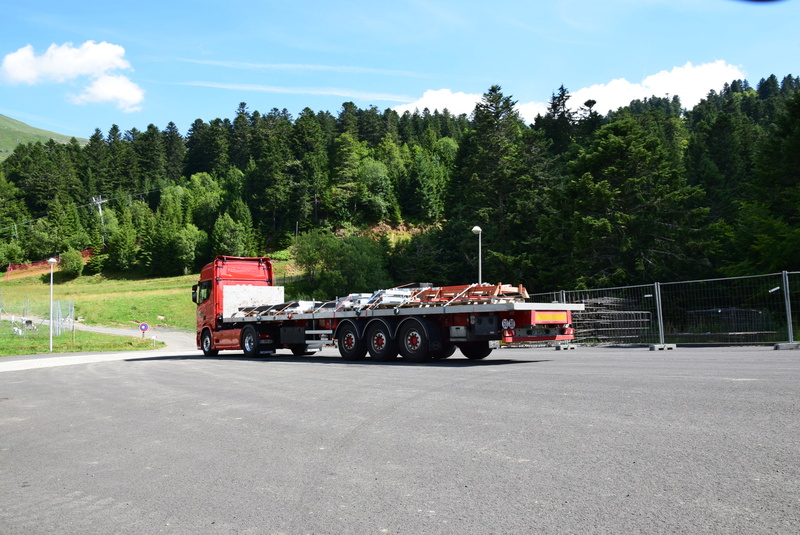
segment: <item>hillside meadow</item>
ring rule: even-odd
[[[189,331],[194,329],[195,306],[191,300],[191,286],[197,281],[197,275],[154,279],[117,278],[106,275],[84,276],[69,280],[57,271],[54,275],[53,295],[54,301],[74,301],[76,321],[83,324],[114,327],[129,327],[144,322],[154,327],[173,328]],[[26,276],[15,275],[11,280],[0,282],[0,357],[44,353],[49,352],[49,339],[47,327],[41,322],[49,316],[49,300],[50,282],[49,271],[39,269]],[[53,338],[53,352],[76,352],[123,351],[163,347],[164,343],[127,336],[118,336],[79,330]],[[26,330],[23,336],[12,334],[13,327],[22,325],[21,316],[32,318],[37,330]]]
[[[197,281],[197,275],[155,279],[115,279],[100,275],[80,277],[72,280],[64,280],[56,274],[53,295],[54,300],[74,300],[76,320],[81,323],[108,326],[127,326],[144,322],[154,326],[176,328],[190,331],[194,329],[194,305],[191,300],[191,286]],[[49,274],[0,282],[0,298],[5,314],[23,315],[26,305],[30,316],[45,317],[49,312]]]
[[[0,161],[4,160],[13,152],[17,145],[22,144],[40,142],[44,144],[52,139],[58,143],[65,144],[70,142],[71,137],[53,132],[40,129],[33,127],[22,122],[0,114]],[[79,145],[84,145],[89,142],[87,139],[77,138]]]

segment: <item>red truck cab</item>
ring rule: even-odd
[[[197,304],[196,317],[196,341],[198,349],[208,356],[216,355],[219,350],[241,350],[241,326],[224,326],[222,320],[249,306],[260,306],[266,303],[280,303],[283,299],[283,288],[274,286],[273,266],[269,258],[246,258],[227,256],[217,256],[215,260],[205,266],[201,271],[198,283],[192,287],[192,301]]]

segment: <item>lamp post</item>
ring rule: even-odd
[[[53,350],[53,270],[54,266],[57,262],[56,258],[51,257],[47,260],[50,265],[50,309],[49,322],[50,326],[49,341],[49,349],[51,353]]]
[[[482,284],[482,266],[481,239],[482,229],[477,225],[472,228],[472,232],[478,236],[478,284]]]

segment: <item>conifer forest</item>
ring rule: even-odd
[[[530,291],[601,287],[800,270],[800,77],[770,75],[753,86],[745,80],[734,80],[687,110],[677,97],[653,97],[604,113],[590,99],[576,108],[564,86],[553,92],[546,112],[527,125],[515,110],[515,101],[498,86],[489,88],[470,116],[429,109],[404,114],[345,102],[337,114],[305,108],[296,116],[278,108],[259,112],[242,102],[231,118],[197,119],[183,135],[174,123],[123,132],[114,124],[105,133],[97,128],[87,143],[21,143],[0,166],[0,265],[31,261],[93,248],[94,254],[82,273],[130,273],[139,276],[169,276],[195,272],[215,255],[291,257],[304,275],[303,292],[320,298],[408,283],[461,284],[477,281],[478,239],[470,229],[481,226],[483,280],[526,285]]]

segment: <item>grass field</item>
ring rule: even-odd
[[[87,352],[122,351],[152,349],[156,347],[163,347],[165,343],[134,337],[110,335],[85,331],[75,331],[73,340],[73,332],[67,333],[53,338],[53,353],[72,352]],[[12,325],[10,321],[0,321],[0,357],[45,353],[49,353],[49,330],[43,328],[37,332],[27,332],[22,335],[12,334]]]
[[[53,295],[55,301],[74,300],[76,320],[81,323],[108,326],[128,326],[143,322],[156,326],[193,330],[195,305],[191,301],[191,286],[197,279],[196,275],[162,279],[117,279],[100,276],[81,277],[73,280],[65,280],[56,273]],[[19,328],[23,316],[42,319],[49,317],[49,301],[50,281],[48,273],[0,282],[0,313],[0,347],[0,356],[49,353],[49,331],[47,326],[40,327],[37,332],[27,331],[22,335],[12,335],[12,325],[9,320],[14,317]],[[118,351],[154,348],[154,342],[133,337],[108,335],[78,330],[74,334],[66,333],[53,338],[53,352],[81,352]],[[155,347],[161,347],[164,343],[158,342]]]
[[[115,279],[97,275],[54,283],[53,300],[74,300],[76,321],[92,325],[123,326],[145,322],[154,326],[169,327],[190,330],[194,328],[194,305],[191,301],[191,287],[197,280],[197,275],[160,279]],[[38,276],[11,280],[0,283],[0,302],[6,314],[23,315],[27,303],[28,315],[44,318],[49,315],[49,275]]]

